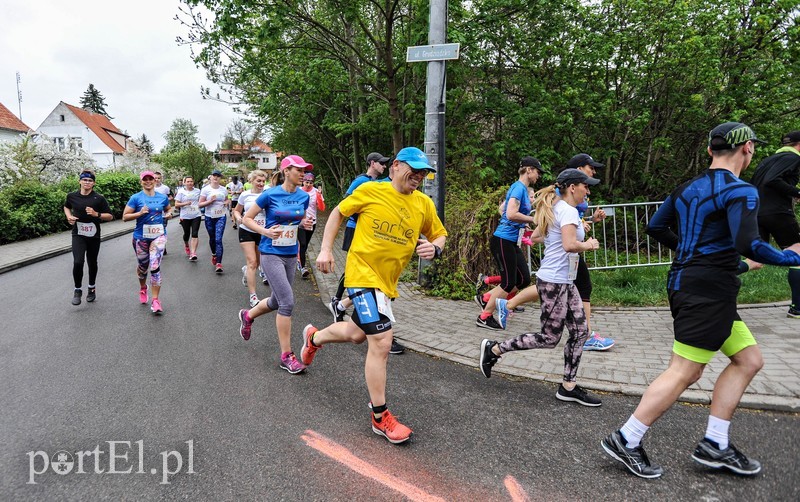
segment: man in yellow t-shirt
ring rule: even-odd
[[[346,342],[361,343],[367,339],[368,349],[365,364],[365,377],[371,401],[372,430],[397,445],[411,438],[412,430],[399,422],[387,409],[385,396],[387,359],[393,338],[391,299],[398,297],[397,286],[399,276],[415,252],[423,259],[434,259],[441,254],[447,235],[431,199],[417,190],[427,173],[437,171],[429,165],[423,152],[413,146],[401,149],[392,163],[393,175],[391,183],[364,183],[334,209],[328,219],[324,232],[321,250],[316,262],[322,273],[332,273],[334,266],[332,249],[336,235],[343,219],[358,212],[359,216],[345,268],[345,285],[354,304],[354,310],[350,320],[335,323],[320,331],[311,325],[304,327],[301,358],[304,364],[310,365],[318,349],[325,344]]]

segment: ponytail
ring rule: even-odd
[[[534,195],[534,201],[533,205],[535,210],[534,215],[534,222],[539,231],[540,235],[546,236],[549,226],[552,225],[555,219],[553,208],[557,196],[556,191],[556,185],[551,185],[538,191]]]

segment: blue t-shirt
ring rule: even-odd
[[[361,184],[375,180],[366,174],[362,174],[357,176],[351,184],[346,192],[345,197],[351,195]],[[347,222],[346,227],[355,229],[357,220],[358,218],[358,214],[354,214],[349,218]]]
[[[287,255],[296,255],[300,249],[297,240],[297,235],[300,222],[304,217],[310,201],[308,193],[300,189],[290,193],[284,190],[283,186],[276,186],[265,191],[254,201],[258,206],[265,210],[266,216],[265,228],[270,228],[276,225],[286,225],[280,243],[274,245],[272,240],[262,235],[259,249],[262,254]]]
[[[517,243],[519,235],[519,230],[526,227],[526,223],[515,222],[507,218],[507,212],[508,204],[511,199],[517,199],[519,202],[519,212],[526,215],[530,214],[531,208],[527,187],[521,181],[516,181],[508,190],[505,201],[505,207],[498,226],[493,235],[499,238]]]
[[[164,215],[164,211],[170,204],[167,196],[163,194],[156,192],[152,196],[148,196],[143,190],[133,195],[132,195],[126,205],[134,210],[134,212],[139,212],[145,205],[149,207],[149,212],[136,219],[136,226],[134,232],[134,238],[139,239],[143,239],[143,228],[144,224],[151,225],[165,224]],[[166,235],[166,225],[164,225],[164,235]]]

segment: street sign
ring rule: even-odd
[[[418,46],[411,46],[407,48],[407,62],[422,62],[429,61],[450,60],[459,59],[460,43],[452,43],[450,44],[441,44]]]

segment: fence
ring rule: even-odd
[[[590,206],[586,214],[587,218],[599,207],[606,212],[607,218],[593,225],[587,236],[595,237],[599,242],[599,250],[583,253],[589,269],[606,269],[638,267],[671,264],[673,257],[672,251],[649,237],[645,231],[650,219],[663,202],[612,204]],[[544,248],[540,245],[529,249],[529,263],[535,271]]]

